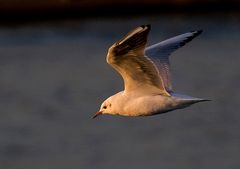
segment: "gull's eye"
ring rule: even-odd
[[[106,109],[107,107],[108,106],[103,106],[103,109]]]

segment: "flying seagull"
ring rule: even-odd
[[[109,48],[106,60],[122,77],[124,81],[124,90],[106,99],[102,104],[99,111],[92,117],[94,118],[98,116],[98,115],[105,114],[129,116],[147,116],[159,114],[186,107],[199,102],[208,101],[210,100],[197,98],[180,94],[174,92],[171,84],[170,73],[169,55],[179,48],[183,46],[201,33],[201,30],[188,32],[166,40],[148,47],[146,49],[147,37],[151,27],[150,25],[143,25],[133,30],[121,39],[115,43]]]

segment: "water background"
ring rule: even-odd
[[[23,24],[0,25],[0,169],[111,169],[147,169],[184,169],[188,168],[207,169],[239,169],[240,165],[240,114],[239,110],[240,62],[240,15],[230,14],[202,15],[155,15],[144,17],[129,17],[68,19],[53,21],[31,22]],[[105,116],[92,120],[92,116],[99,108],[102,101],[109,96],[121,90],[123,83],[121,77],[104,61],[108,47],[130,30],[142,24],[152,24],[152,30],[149,36],[149,45],[182,33],[193,30],[203,29],[203,34],[173,54],[171,60],[174,89],[180,93],[203,98],[212,99],[213,101],[194,105],[188,108],[157,116],[133,118],[116,116]]]

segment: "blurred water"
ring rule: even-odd
[[[0,26],[0,169],[58,169],[79,168],[96,169],[100,168],[111,169],[133,168],[144,169],[148,168],[181,169],[191,168],[212,169],[238,169],[240,165],[240,131],[239,95],[240,73],[239,69],[240,57],[240,20],[237,15],[227,15],[203,16],[169,15],[147,17],[69,20],[50,22],[31,23],[22,25]],[[108,47],[131,29],[146,23],[152,24],[152,30],[149,37],[149,44],[192,30],[203,29],[203,34],[171,56],[174,83],[175,89],[179,92],[193,96],[212,99],[212,102],[198,104],[185,109],[179,110],[158,116],[133,118],[114,116],[103,116],[92,121],[91,117],[99,108],[100,103],[107,97],[122,89],[122,80],[114,70],[106,64],[105,58]]]

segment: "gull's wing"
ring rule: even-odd
[[[107,58],[107,62],[115,69],[120,73],[124,81],[125,91],[129,92],[135,90],[142,91],[138,93],[145,92],[150,92],[169,96],[168,92],[165,89],[161,78],[158,73],[157,69],[151,60],[144,55],[144,51],[147,40],[147,37],[150,30],[150,25],[143,25],[145,26],[138,27],[129,33],[110,47],[108,53]]]
[[[169,66],[169,55],[173,52],[179,48],[183,46],[197,36],[203,32],[200,30],[198,31],[194,31],[183,34],[177,36],[166,40],[146,48],[145,50],[145,54],[153,61],[156,66],[161,77],[162,77],[165,88],[168,92],[171,92],[172,91],[172,87],[171,83]]]

